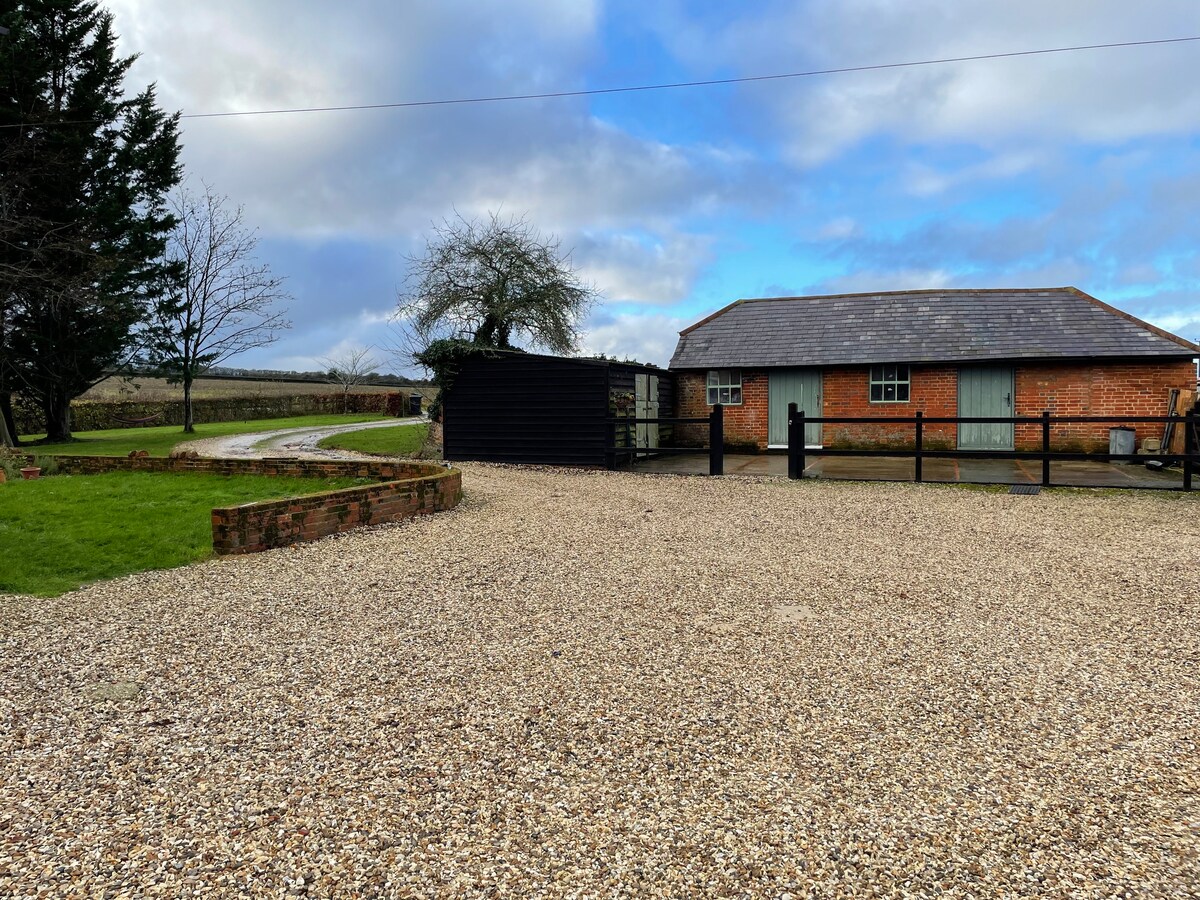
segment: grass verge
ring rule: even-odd
[[[134,450],[147,450],[151,456],[167,456],[176,445],[186,441],[291,428],[352,424],[360,422],[377,421],[387,417],[375,414],[355,415],[327,415],[202,424],[195,425],[195,434],[185,434],[180,426],[161,426],[82,432],[72,442],[49,444],[34,443],[45,435],[32,435],[24,438],[18,450],[26,453],[101,456],[123,456]]]
[[[340,449],[384,456],[410,456],[420,450],[424,443],[430,426],[426,423],[411,424],[352,431],[332,436],[320,441],[318,446],[328,449]]]
[[[131,472],[80,476],[64,476],[0,484],[0,592],[53,596],[91,582],[152,569],[170,568],[206,558],[212,554],[210,512],[212,508],[316,493],[370,482],[374,479],[339,478],[335,479]]]

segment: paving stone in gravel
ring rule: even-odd
[[[118,681],[114,682],[102,682],[89,686],[86,690],[86,694],[95,701],[119,701],[135,699],[141,692],[142,686],[133,682]]]
[[[1195,897],[1200,870],[1200,622],[1195,558],[1200,507],[1192,497],[1052,491],[1033,498],[954,487],[659,477],[511,469],[465,466],[466,501],[457,510],[310,544],[103,583],[53,600],[0,597],[0,897],[14,897],[1109,897]],[[88,690],[99,683],[143,685],[134,698],[98,703]]]

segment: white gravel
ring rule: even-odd
[[[455,511],[292,548],[122,579],[52,600],[0,598],[0,897],[938,897],[1188,897],[1200,882],[1200,596],[1195,559],[1200,505],[1188,496],[1054,492],[1033,497],[941,486],[658,477],[510,469],[465,465],[466,502]]]

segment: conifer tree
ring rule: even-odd
[[[178,115],[167,115],[157,106],[153,84],[131,98],[124,95],[124,79],[136,57],[118,55],[112,15],[89,0],[0,0],[0,24],[10,32],[0,36],[0,183],[6,187],[7,225],[0,247],[0,393],[17,390],[37,401],[44,412],[49,440],[70,439],[70,401],[129,360],[152,305],[179,280],[180,272],[163,254],[174,221],[166,204],[167,193],[180,182]]]

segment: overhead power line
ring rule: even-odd
[[[181,114],[182,119],[207,119],[333,112],[399,109],[595,96],[741,84],[863,72],[899,69],[1097,50],[1176,44],[1200,41],[1198,36],[1071,46],[879,64],[863,65],[718,79],[519,94],[421,100],[368,104],[302,107]],[[90,120],[46,124],[79,125],[96,124]],[[0,128],[26,127],[22,125],[5,125]]]

